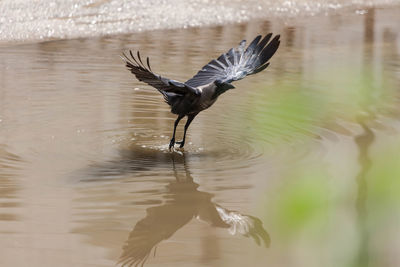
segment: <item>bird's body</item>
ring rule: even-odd
[[[201,94],[199,96],[187,95],[183,97],[179,97],[176,101],[171,107],[171,112],[178,115],[181,114],[186,114],[186,115],[199,113],[199,112],[208,108],[217,100],[217,97],[213,97],[215,93],[217,86],[213,83],[202,86],[200,86],[197,88]]]
[[[139,81],[142,81],[156,88],[163,96],[165,100],[171,107],[171,112],[178,115],[176,122],[175,120],[173,135],[169,146],[170,150],[176,142],[183,148],[185,142],[186,132],[192,120],[196,117],[198,113],[212,106],[220,95],[230,89],[234,88],[231,82],[242,79],[246,76],[257,73],[268,67],[268,60],[274,55],[280,43],[278,34],[270,41],[273,33],[268,33],[262,40],[260,35],[255,38],[245,50],[246,40],[240,42],[239,47],[230,49],[227,53],[223,54],[217,59],[212,60],[206,65],[193,77],[184,83],[162,77],[152,72],[149,62],[149,58],[147,58],[147,66],[143,63],[139,51],[136,58],[130,50],[130,58],[124,54],[126,65]],[[180,120],[187,115],[188,118],[185,127],[183,141],[175,142],[175,136],[176,128]]]

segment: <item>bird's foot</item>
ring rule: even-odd
[[[171,152],[171,148],[174,147],[175,141],[175,139],[173,138],[170,140],[169,149]]]
[[[182,141],[178,141],[174,143],[181,145],[180,146],[180,148],[183,148],[185,143],[185,141],[183,140]]]

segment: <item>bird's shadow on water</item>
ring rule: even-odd
[[[263,226],[261,220],[253,216],[242,214],[236,211],[226,209],[220,205],[212,201],[213,194],[198,190],[199,184],[195,182],[187,162],[191,155],[186,152],[175,152],[167,153],[163,151],[138,147],[134,149],[120,151],[120,158],[94,169],[97,177],[91,179],[101,179],[112,176],[139,173],[138,178],[142,179],[146,172],[151,172],[161,168],[173,173],[175,179],[161,180],[166,184],[162,194],[163,204],[146,208],[146,217],[136,222],[125,243],[118,263],[122,266],[143,266],[153,250],[155,256],[156,247],[159,243],[170,238],[174,233],[194,219],[198,219],[214,227],[223,228],[233,235],[237,234],[252,238],[259,245],[269,247],[270,241],[269,235]]]

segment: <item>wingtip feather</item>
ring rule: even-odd
[[[147,57],[147,65],[150,71],[152,71],[150,66],[149,57]]]

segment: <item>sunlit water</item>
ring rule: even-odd
[[[219,25],[229,23],[245,22],[256,19],[269,19],[278,17],[282,18],[300,16],[305,17],[323,14],[329,14],[355,9],[358,13],[363,14],[367,8],[378,7],[386,7],[398,4],[398,0],[248,0],[244,2],[239,0],[125,0],[1,0],[0,5],[0,42],[9,41],[30,41],[64,39],[101,36],[119,33],[120,34],[153,30]]]
[[[153,266],[394,266],[400,265],[399,206],[400,91],[400,8],[350,11],[337,15],[279,21],[253,21],[247,24],[181,30],[157,31],[110,37],[47,42],[14,46],[2,45],[0,51],[0,266],[108,266],[138,264]],[[140,50],[142,54],[150,57],[153,70],[168,77],[183,81],[189,78],[202,66],[243,39],[273,31],[282,35],[281,46],[266,71],[235,83],[236,88],[221,96],[213,107],[197,116],[188,132],[188,141],[184,151],[167,152],[175,118],[157,91],[137,81],[125,68],[119,56],[126,49]],[[182,135],[182,124],[177,135]]]

